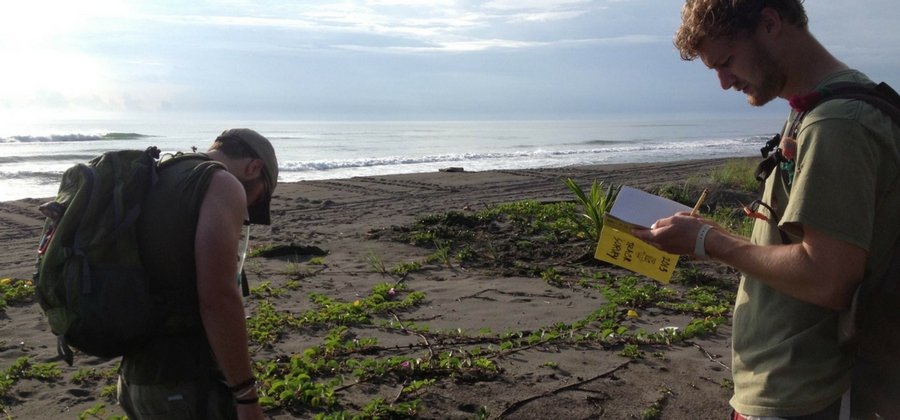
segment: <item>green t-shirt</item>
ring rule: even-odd
[[[891,247],[900,233],[900,220],[896,217],[900,204],[900,155],[897,150],[900,133],[889,117],[863,101],[836,99],[825,102],[806,115],[798,132],[796,164],[791,187],[787,186],[787,172],[780,169],[773,172],[767,180],[762,200],[775,209],[783,229],[792,243],[802,242],[802,226],[867,250],[866,278],[883,274],[890,259]],[[747,415],[788,417],[810,414],[823,409],[838,399],[849,388],[851,356],[840,344],[841,331],[850,318],[849,311],[835,311],[788,296],[746,275],[740,283],[733,318],[733,368],[735,391],[731,404],[737,412]],[[767,221],[756,220],[751,242],[761,245],[782,245],[782,236],[772,218]],[[865,75],[852,69],[829,75],[819,86],[840,81],[871,82]],[[792,111],[789,122],[798,116]]]

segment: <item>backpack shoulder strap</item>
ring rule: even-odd
[[[174,154],[166,154],[160,158],[158,165],[158,169],[163,169],[167,167],[175,164],[179,162],[190,160],[204,161],[213,160],[209,156],[199,153],[188,153],[178,152]]]
[[[818,100],[811,103],[805,111],[809,111],[825,101],[833,99],[856,99],[864,101],[874,106],[892,118],[895,123],[900,125],[900,95],[886,83],[882,82],[875,86],[868,85],[854,82],[838,82],[825,86],[821,91],[821,96]]]

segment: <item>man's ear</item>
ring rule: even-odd
[[[245,174],[249,179],[253,179],[258,178],[261,174],[262,170],[264,166],[264,162],[260,159],[251,159],[249,163],[245,167]]]
[[[772,36],[777,36],[781,29],[782,23],[782,19],[779,13],[774,9],[766,7],[760,13],[760,18],[759,29]]]

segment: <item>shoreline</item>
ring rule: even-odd
[[[534,332],[559,323],[572,325],[598,309],[605,300],[602,289],[578,287],[578,264],[545,261],[536,253],[531,256],[536,267],[556,266],[566,281],[552,285],[538,275],[506,274],[460,262],[445,266],[435,262],[403,277],[374,271],[368,258],[375,254],[390,268],[402,262],[423,261],[434,249],[391,240],[390,235],[422,216],[490,209],[498,204],[530,200],[545,202],[571,201],[574,195],[561,181],[569,177],[585,189],[594,181],[643,188],[681,185],[695,178],[702,180],[726,163],[726,158],[665,162],[472,172],[434,172],[280,183],[272,202],[272,225],[251,227],[251,246],[314,246],[328,252],[321,264],[312,264],[309,256],[287,255],[248,259],[250,286],[286,289],[286,295],[244,298],[247,316],[254,316],[261,301],[269,301],[280,311],[298,314],[317,308],[307,296],[313,292],[346,303],[368,299],[375,284],[403,284],[425,296],[423,303],[388,314],[373,314],[373,325],[350,324],[345,337],[377,339],[379,351],[357,357],[389,358],[394,357],[429,358],[429,354],[497,348],[501,342],[456,339],[377,327],[379,322],[401,321],[430,326],[431,331],[465,331],[475,336],[480,330]],[[479,407],[505,419],[582,418],[639,416],[660,400],[661,419],[713,418],[727,415],[731,391],[724,385],[730,378],[730,326],[721,325],[716,333],[671,346],[639,345],[643,357],[622,357],[623,344],[596,342],[578,346],[570,342],[518,347],[508,354],[495,354],[489,359],[498,369],[496,376],[468,382],[441,376],[420,395],[424,408],[414,419],[472,418]],[[108,380],[77,384],[69,380],[81,369],[111,370],[116,362],[77,355],[74,368],[58,362],[54,339],[37,303],[11,304],[0,316],[0,372],[23,356],[35,363],[55,363],[62,372],[59,380],[48,382],[30,378],[16,382],[0,403],[13,418],[70,419],[102,402],[110,415],[122,415],[114,400],[100,395]],[[37,211],[40,198],[0,202],[0,235],[9,250],[0,256],[0,278],[30,279],[43,218]],[[254,361],[265,362],[321,346],[333,324],[287,330],[271,345],[252,345]],[[346,410],[364,406],[378,395],[390,402],[406,384],[386,378],[357,385],[348,373],[340,397]],[[621,317],[620,324],[632,332],[677,326],[682,329],[700,315],[648,306],[637,308],[639,318]],[[681,259],[678,266],[693,267],[728,288],[736,287],[736,273],[721,264]],[[317,411],[276,409],[266,413],[271,419],[309,418]],[[624,271],[588,264],[580,270],[608,272],[615,276],[628,276]],[[682,295],[691,285],[662,285],[643,278],[641,285],[665,286]],[[510,237],[498,242],[498,246],[527,239]]]
[[[715,162],[733,159],[755,158],[755,154],[745,156],[732,156],[712,158],[684,159],[664,161],[607,163],[584,165],[551,166],[545,167],[480,170],[471,170],[448,163],[448,167],[462,168],[462,171],[445,171],[441,169],[428,171],[395,173],[332,178],[312,179],[292,181],[280,181],[278,186],[316,182],[323,182],[349,180],[361,178],[379,178],[428,176],[430,174],[436,174],[446,172],[463,172],[469,174],[485,174],[495,172],[536,171],[545,171],[564,172],[568,169],[572,169],[577,173],[587,170],[594,170],[601,173],[630,168],[665,166],[672,164],[678,166],[692,162],[708,162],[715,167]],[[0,200],[0,204],[22,201],[30,201],[37,200],[42,202],[53,198],[53,194],[42,197],[30,196],[4,200]]]

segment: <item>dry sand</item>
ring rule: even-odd
[[[306,266],[309,257],[299,257],[301,266],[317,270],[314,275],[299,278],[299,288],[271,301],[278,309],[298,313],[316,308],[306,295],[316,292],[347,303],[369,296],[374,285],[399,279],[373,271],[365,258],[374,252],[390,267],[399,262],[421,261],[435,250],[393,241],[376,233],[412,223],[415,217],[524,200],[559,201],[574,197],[560,180],[569,176],[584,187],[597,180],[647,189],[664,185],[680,185],[725,163],[719,159],[682,162],[479,172],[442,172],[280,184],[273,202],[273,225],[252,229],[252,244],[316,246],[329,252],[321,266]],[[632,359],[618,355],[623,346],[543,344],[493,358],[501,373],[490,380],[469,382],[443,377],[421,395],[425,407],[416,419],[472,419],[477,408],[484,406],[494,419],[619,419],[638,418],[660,400],[660,419],[712,419],[728,417],[731,389],[720,385],[730,377],[730,326],[722,325],[716,334],[669,346],[641,346],[645,357]],[[430,326],[431,331],[532,331],[561,322],[571,324],[587,317],[605,301],[599,290],[572,286],[552,286],[537,276],[509,276],[460,264],[449,267],[431,264],[404,279],[411,290],[426,293],[424,304],[396,313],[397,319]],[[24,355],[33,363],[57,362],[63,374],[56,380],[19,379],[0,401],[7,415],[15,419],[76,419],[78,414],[103,402],[108,415],[122,415],[113,398],[99,396],[114,379],[77,384],[70,380],[80,370],[110,371],[118,362],[77,355],[74,368],[57,359],[54,339],[37,303],[18,303],[0,313],[0,373]],[[42,220],[37,210],[40,198],[0,203],[0,233],[4,251],[0,256],[0,278],[30,279]],[[438,341],[400,330],[391,332],[371,326],[351,325],[349,333],[361,338],[378,338],[381,349],[363,357],[426,356],[475,346],[450,339]],[[254,360],[267,361],[322,345],[327,327],[288,331],[270,348],[254,347]],[[642,310],[639,318],[624,318],[621,324],[633,331],[643,329],[653,333],[666,326],[685,326],[697,315],[651,307]],[[403,385],[387,379],[347,388],[337,394],[351,411],[379,396],[391,403]],[[284,271],[290,257],[255,258],[247,264],[253,286],[265,280],[280,288],[293,279]],[[707,274],[735,286],[739,275],[716,263],[692,261],[683,256],[678,265],[692,264]],[[276,409],[267,413],[272,419],[312,418],[314,411]],[[246,298],[247,314],[253,315],[258,299]],[[629,274],[606,266],[614,276]],[[558,364],[556,368],[542,366],[546,361]],[[388,314],[375,319],[395,319]],[[650,356],[661,351],[665,358]],[[673,285],[682,292],[687,286]]]

